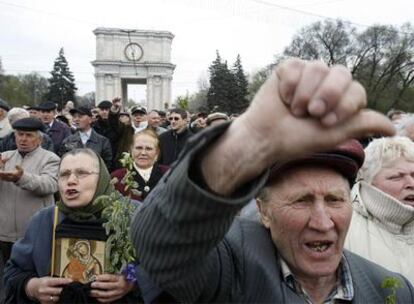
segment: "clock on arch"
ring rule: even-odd
[[[143,54],[143,50],[141,46],[137,43],[134,42],[127,44],[124,51],[125,57],[129,60],[134,61],[138,61],[142,58]]]

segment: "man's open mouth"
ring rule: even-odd
[[[328,241],[315,241],[313,242],[309,242],[304,244],[310,249],[317,252],[323,252],[327,250],[333,243],[334,242]]]

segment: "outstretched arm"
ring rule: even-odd
[[[202,172],[207,185],[215,192],[222,195],[229,195],[244,183],[256,177],[267,168],[277,161],[295,158],[313,152],[328,149],[348,139],[376,133],[391,136],[395,131],[389,120],[379,113],[362,110],[366,105],[366,94],[364,88],[352,79],[350,72],[342,66],[335,66],[330,68],[320,61],[308,62],[297,59],[291,59],[278,66],[259,91],[248,110],[236,120],[219,140],[206,151],[202,160]]]
[[[307,62],[299,60],[289,60],[278,67],[262,87],[246,112],[237,119],[227,128],[223,125],[190,138],[186,153],[181,154],[179,161],[146,199],[144,206],[134,217],[131,233],[141,265],[156,283],[180,300],[188,302],[216,300],[229,301],[226,296],[219,298],[217,291],[230,290],[223,285],[231,272],[233,249],[221,242],[230,227],[237,212],[254,197],[264,180],[259,178],[274,162],[294,158],[309,153],[330,148],[347,139],[373,133],[394,134],[392,123],[381,114],[361,110],[366,104],[365,90],[352,79],[350,73],[342,67],[328,67],[319,62]]]

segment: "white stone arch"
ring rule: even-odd
[[[171,61],[171,46],[174,36],[171,32],[165,31],[133,30],[129,30],[114,28],[104,28],[100,27],[93,31],[96,37],[96,59],[92,63],[95,69],[96,93],[95,102],[98,103],[103,100],[112,100],[112,98],[119,96],[124,101],[128,100],[127,91],[127,84],[146,84],[147,88],[146,92],[146,105],[148,109],[164,109],[171,105],[171,83],[175,66]]]

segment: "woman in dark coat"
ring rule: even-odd
[[[133,141],[131,147],[131,156],[133,160],[134,173],[133,177],[137,187],[137,193],[135,193],[128,188],[126,190],[125,177],[127,170],[125,169],[119,169],[111,173],[112,177],[117,177],[117,182],[114,187],[124,195],[130,195],[132,199],[143,201],[156,185],[163,175],[169,168],[168,166],[160,165],[156,163],[159,155],[160,154],[159,141],[158,137],[154,131],[147,129],[134,134]]]
[[[57,204],[57,208],[53,206],[42,209],[33,216],[26,231],[24,238],[15,243],[12,249],[11,257],[6,266],[4,274],[6,303],[31,303],[35,302],[48,303],[65,302],[88,303],[120,301],[122,303],[139,302],[138,289],[136,282],[130,280],[124,275],[120,273],[110,274],[103,269],[101,273],[96,273],[88,284],[76,282],[74,275],[64,276],[59,272],[56,277],[50,276],[54,257],[59,255],[52,255],[52,244],[58,241],[58,231],[64,238],[64,234],[77,232],[76,237],[82,233],[81,239],[98,239],[104,241],[106,234],[102,226],[106,221],[102,214],[106,205],[102,199],[102,195],[110,195],[114,190],[110,182],[110,176],[102,159],[89,149],[74,149],[63,156],[60,164],[58,182],[61,199]]]

